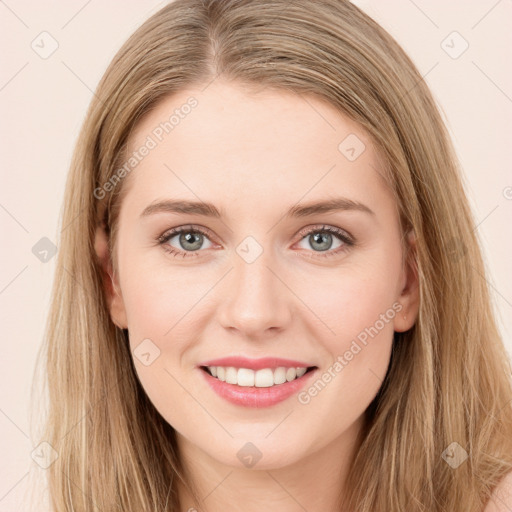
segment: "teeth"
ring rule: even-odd
[[[296,376],[299,377],[303,376],[306,373],[307,369],[308,368],[297,368],[296,372]]]
[[[288,368],[286,371],[286,379],[288,382],[294,380],[296,377],[296,369],[294,368]]]
[[[233,384],[237,384],[237,374],[238,374],[237,370],[233,367],[229,367],[226,369],[225,376],[225,382],[228,383]]]
[[[235,384],[242,386],[250,387],[255,385],[255,372],[252,370],[243,368],[239,368],[237,374],[237,378]]]
[[[243,368],[207,366],[208,369],[212,376],[217,378],[222,381],[244,387],[270,387],[292,381],[303,376],[306,372],[308,368],[302,367],[296,368],[292,367],[288,368],[283,367],[279,367],[274,370],[268,368],[255,371],[251,369]]]
[[[278,367],[274,372],[274,384],[282,384],[286,382],[286,368],[282,367]]]
[[[269,387],[274,385],[274,377],[272,369],[262,369],[255,372],[253,370],[254,376],[254,383],[255,387]]]

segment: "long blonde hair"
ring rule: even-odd
[[[132,510],[179,512],[178,483],[189,486],[181,465],[174,430],[157,412],[138,381],[129,348],[127,331],[114,326],[109,314],[102,267],[94,248],[96,228],[104,225],[111,257],[124,181],[98,200],[97,188],[110,181],[126,157],[127,140],[139,120],[163,98],[190,86],[209,83],[220,75],[239,85],[286,90],[323,99],[366,129],[382,156],[399,211],[403,236],[412,227],[417,235],[416,266],[420,289],[420,314],[411,330],[395,334],[390,365],[381,389],[366,412],[366,425],[350,473],[342,509],[360,512],[419,511],[481,512],[494,487],[512,468],[512,389],[510,364],[494,318],[474,222],[464,190],[462,173],[443,120],[429,90],[414,64],[390,35],[359,8],[345,0],[174,0],[150,18],[131,36],[116,55],[97,88],[78,139],[66,185],[57,265],[45,338],[38,357],[45,367],[48,402],[47,416],[38,440],[48,442],[59,456],[46,470],[52,507],[55,511]],[[456,468],[447,461],[455,449],[469,457]]]

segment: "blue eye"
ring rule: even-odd
[[[211,244],[208,237],[210,236],[209,232],[201,228],[194,226],[183,226],[171,230],[158,237],[157,242],[163,246],[164,250],[176,257],[196,257],[203,246],[205,239]],[[356,243],[353,240],[344,230],[331,226],[324,226],[320,227],[308,228],[300,232],[301,238],[300,242],[307,240],[311,247],[315,247],[319,250],[313,250],[314,253],[326,253],[317,255],[321,257],[328,257],[336,255],[341,252],[346,251]],[[341,244],[332,250],[333,235]],[[179,247],[169,244],[170,241],[177,237]]]

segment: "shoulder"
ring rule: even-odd
[[[508,512],[512,510],[512,470],[503,478],[494,490],[489,501],[486,506],[483,512]]]

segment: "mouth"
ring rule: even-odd
[[[206,383],[211,390],[222,399],[237,406],[256,408],[267,408],[289,399],[295,395],[311,381],[318,371],[318,366],[288,366],[260,368],[256,370],[242,367],[203,365],[197,367],[197,371],[203,376]]]
[[[238,368],[230,366],[200,366],[200,369],[216,380],[243,388],[263,388],[278,387],[297,380],[312,372],[318,368],[316,366],[304,367],[288,367],[282,366],[274,368],[263,368],[256,370],[242,367]]]

